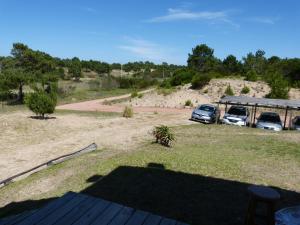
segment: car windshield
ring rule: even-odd
[[[275,123],[281,123],[281,121],[279,115],[273,114],[262,114],[259,120],[261,121]]]
[[[300,126],[300,118],[297,118],[294,124],[298,126]]]
[[[240,116],[246,116],[246,108],[238,107],[231,107],[228,112],[228,114]]]
[[[213,112],[214,111],[214,107],[212,107],[207,105],[203,105],[199,107],[199,111],[200,110],[208,112]]]

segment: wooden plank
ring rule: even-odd
[[[105,209],[103,213],[99,214],[101,215],[95,219],[91,225],[102,225],[107,224],[112,221],[115,217],[123,208],[123,206],[119,204],[115,203],[112,203],[109,207]]]
[[[1,221],[0,219],[0,225],[13,225],[19,222],[20,222],[35,212],[36,211],[28,211],[21,213],[17,215],[2,219]]]
[[[176,225],[177,221],[171,219],[165,218],[161,221],[160,225]]]
[[[162,217],[160,216],[154,215],[152,214],[148,216],[143,224],[144,225],[159,225],[161,220],[162,220]]]
[[[100,215],[105,211],[105,209],[109,207],[112,203],[101,199],[99,199],[95,205],[91,208],[76,221],[73,225],[82,225],[89,224],[93,221]]]
[[[76,196],[69,201],[64,205],[55,210],[50,213],[44,218],[37,223],[40,225],[48,225],[53,224],[59,220],[61,218],[67,214],[74,208],[80,204],[80,203],[88,198],[88,196],[79,194],[76,195]],[[65,224],[68,225],[69,223]]]
[[[189,225],[187,223],[179,222],[178,221],[176,225]]]
[[[134,213],[135,210],[132,208],[128,207],[124,207],[118,214],[109,224],[110,225],[124,225]]]
[[[28,217],[20,223],[17,225],[32,225],[36,224],[50,213],[67,203],[73,198],[77,195],[76,194],[71,192],[68,193],[62,197],[55,200],[51,202],[40,210],[38,210],[30,216]]]
[[[94,206],[95,206],[98,201],[99,203],[99,200],[95,198],[91,197],[88,197],[87,199],[82,202],[74,208],[66,215],[65,216],[55,223],[55,225],[61,225],[72,224],[75,222],[88,211]]]
[[[126,224],[127,225],[142,225],[146,218],[149,214],[149,213],[144,211],[138,210],[135,211],[135,212]]]

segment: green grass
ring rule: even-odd
[[[58,102],[59,105],[70,103],[80,102],[85,101],[91,100],[98,99],[115,96],[127,94],[131,93],[132,90],[130,89],[117,89],[105,90],[101,90],[99,89],[98,91],[92,90],[76,90],[72,93],[70,95],[63,97],[59,97]]]
[[[286,132],[276,133],[247,128],[243,128],[228,126],[195,124],[195,125],[177,127],[173,128],[176,138],[173,148],[166,148],[154,143],[145,142],[131,152],[121,153],[115,153],[110,149],[104,149],[77,158],[34,174],[27,178],[1,189],[0,198],[0,203],[7,198],[17,199],[19,195],[26,194],[29,201],[21,202],[9,205],[1,209],[0,216],[37,206],[42,203],[41,199],[49,199],[63,194],[69,191],[81,192],[124,204],[133,207],[180,220],[192,224],[242,224],[248,201],[246,190],[249,184],[261,184],[275,186],[284,197],[278,207],[283,207],[295,204],[300,202],[300,181],[300,145],[299,134],[295,132]]]

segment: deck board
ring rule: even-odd
[[[73,193],[71,192],[51,202],[44,207],[38,210],[17,215],[6,219],[0,220],[0,225],[189,225],[170,219],[164,218],[160,216],[151,214],[151,213],[135,209],[101,199],[92,197],[86,195]]]
[[[155,215],[151,214],[152,215],[148,216],[143,224],[144,225],[159,225],[161,220],[162,220],[162,217],[160,216]]]
[[[133,208],[125,207],[119,212],[119,214],[108,224],[111,225],[121,225],[126,223],[130,218],[133,214],[135,210]]]
[[[79,205],[82,201],[86,200],[88,197],[84,195],[77,195],[69,201],[68,204],[66,204],[53,211],[44,218],[43,219],[39,221],[38,225],[51,225],[58,221],[58,220],[62,218],[67,214],[74,208]],[[67,225],[71,223],[68,223],[64,225]]]
[[[160,224],[161,225],[176,225],[177,221],[171,219],[165,218],[163,219],[162,220]]]
[[[19,225],[33,225],[38,224],[40,220],[41,220],[54,211],[65,204],[69,203],[67,202],[69,201],[76,196],[76,194],[71,192],[69,193],[68,193],[62,197],[49,203],[47,206],[37,211],[18,224]]]
[[[95,221],[90,225],[101,225],[110,223],[115,217],[123,208],[123,206],[119,204],[115,203],[112,203],[100,216],[95,219]]]
[[[93,221],[100,215],[103,213],[104,213],[105,209],[109,207],[112,203],[101,199],[99,199],[99,201],[89,210],[85,213],[73,224],[71,225],[80,225],[89,224]]]
[[[98,199],[91,197],[89,197],[74,208],[67,214],[61,219],[54,224],[57,225],[61,225],[72,224],[78,220],[94,206],[99,202]]]
[[[146,218],[149,214],[150,213],[139,210],[136,210],[134,214],[132,216],[128,221],[126,224],[127,225],[142,225]]]

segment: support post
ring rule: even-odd
[[[225,109],[225,113],[227,113],[227,108],[228,106],[226,101]]]
[[[255,107],[253,121],[253,125],[255,125],[256,116],[257,110],[257,105],[256,103]]]
[[[290,108],[286,107],[285,117],[284,122],[284,129],[286,129],[286,124],[288,111],[288,109]]]

